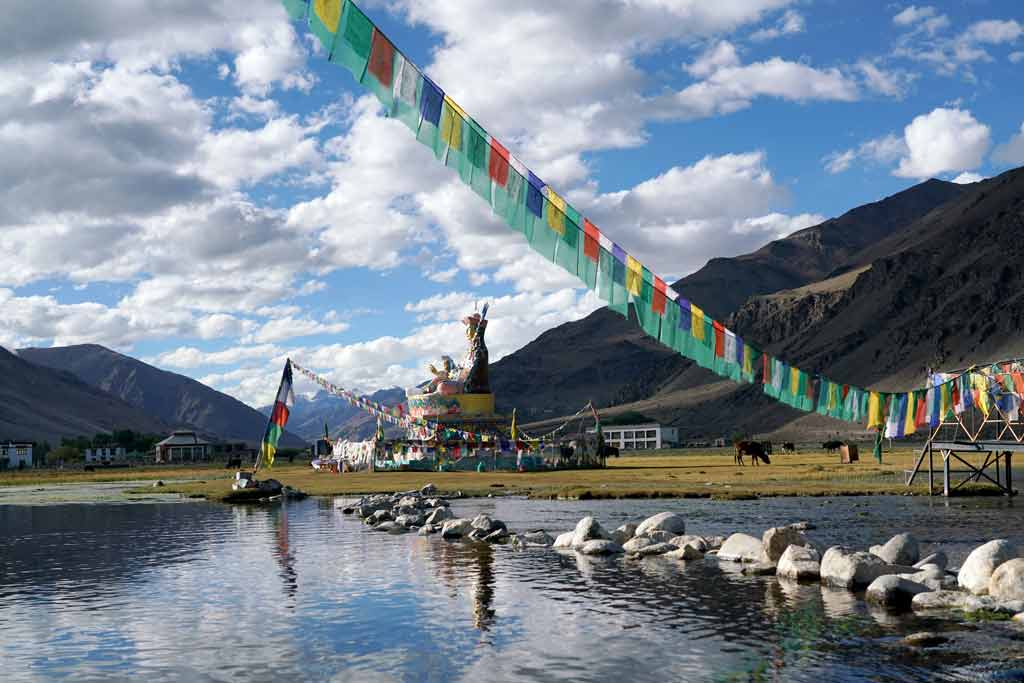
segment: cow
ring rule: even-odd
[[[604,444],[599,452],[599,456],[604,458],[611,457],[619,457],[620,452],[619,448],[611,445]]]
[[[796,453],[796,445],[792,442],[785,442],[782,447],[783,453]]]
[[[758,466],[762,460],[765,464],[770,464],[770,459],[763,444],[753,441],[739,441],[735,443],[736,453],[734,460],[737,465],[744,466],[743,455],[750,455],[753,466]]]
[[[844,445],[844,442],[837,440],[830,440],[822,443],[822,449],[831,454],[837,452]]]

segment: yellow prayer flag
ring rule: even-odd
[[[564,236],[565,232],[565,214],[567,205],[564,199],[548,187],[546,189],[548,200],[550,204],[547,214],[547,221],[550,228],[557,233]],[[629,285],[629,274],[627,271],[627,290]]]
[[[870,392],[868,406],[868,420],[867,429],[877,429],[885,426],[884,404],[881,395],[877,392]]]
[[[313,9],[316,15],[319,19],[332,34],[337,32],[342,10],[342,0],[314,0]]]
[[[690,306],[691,312],[691,333],[694,338],[703,341],[705,337],[704,312],[691,302]]]
[[[641,290],[643,278],[642,271],[642,266],[639,261],[632,257],[627,255],[626,289],[631,294],[639,297]]]
[[[462,126],[463,116],[457,111],[457,106],[446,97],[445,99],[440,121],[440,134],[442,141],[448,144],[451,149],[457,150],[461,150],[462,146]]]
[[[904,424],[904,436],[910,435],[916,432],[917,393],[912,391],[907,393],[907,409]]]
[[[795,367],[790,367],[790,379],[789,390],[792,395],[799,395],[800,379],[800,370]]]

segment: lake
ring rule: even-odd
[[[1024,629],[1008,625],[970,626],[978,646],[921,651],[900,646],[901,637],[913,631],[964,628],[955,621],[876,611],[852,593],[743,576],[733,566],[711,560],[683,565],[668,560],[594,559],[543,549],[525,551],[444,541],[437,537],[373,533],[327,498],[266,507],[232,507],[203,503],[0,505],[0,677],[3,681],[90,680],[200,681],[260,680],[401,681],[728,681],[739,680],[832,681],[980,680],[1014,668],[1013,659],[1024,657]],[[685,516],[689,533],[725,535],[739,530],[759,535],[767,527],[806,520],[816,524],[815,539],[864,548],[908,529],[921,539],[923,553],[940,544],[957,566],[972,548],[997,536],[1024,542],[1023,508],[1003,499],[946,500],[902,497],[827,499],[604,501],[537,501],[509,498],[459,500],[452,507],[462,517],[485,511],[519,531],[543,527],[553,534],[571,529],[582,515],[594,514],[607,529],[669,509]]]

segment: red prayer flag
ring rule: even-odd
[[[503,187],[507,186],[510,170],[508,150],[501,145],[498,141],[492,138],[491,143],[491,151],[489,163],[489,174],[492,180],[500,186]]]
[[[713,323],[715,339],[715,354],[717,357],[724,358],[725,354],[725,331],[723,326],[718,321],[714,321]]]
[[[763,384],[768,385],[772,382],[770,361],[767,353],[763,353],[762,357],[763,365]]]
[[[1011,375],[1017,393],[1023,397],[1024,397],[1024,375],[1020,372],[1012,372]]]
[[[928,402],[926,399],[926,394],[919,394],[917,401],[917,409],[915,417],[915,426],[921,428],[929,425],[927,412],[928,406]]]
[[[395,49],[391,42],[379,31],[375,27],[372,40],[371,52],[367,66],[367,71],[371,74],[385,87],[392,87],[393,79],[393,64]]]
[[[584,255],[596,263],[599,261],[600,252],[599,235],[599,231],[588,219],[584,219]]]

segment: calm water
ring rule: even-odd
[[[896,641],[914,630],[951,628],[951,623],[873,611],[851,594],[745,577],[712,561],[684,566],[664,560],[589,560],[548,550],[520,552],[408,535],[395,537],[369,531],[356,520],[340,514],[332,500],[309,500],[271,508],[245,508],[198,504],[0,506],[0,680],[296,680],[368,681],[771,680],[979,680],[1011,665],[948,654],[913,655]],[[942,501],[898,498],[782,499],[753,502],[671,501],[546,502],[504,499],[464,501],[454,507],[464,516],[486,511],[517,529],[567,530],[584,514],[595,514],[608,528],[666,509],[682,512],[694,533],[760,532],[769,526],[806,519],[818,523],[817,538],[865,547],[909,528],[928,546],[942,543],[957,564],[971,547],[998,535],[1024,541],[1024,513],[1001,499],[946,506]],[[1017,641],[1009,656],[1024,657],[1024,643]]]

